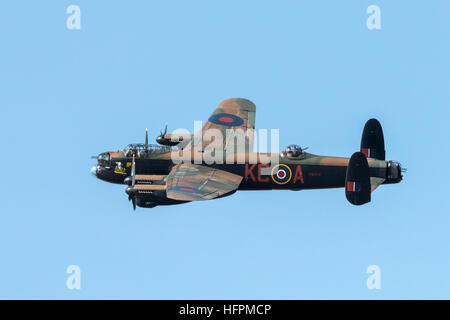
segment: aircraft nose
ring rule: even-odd
[[[92,168],[91,166],[90,173],[95,177],[97,177],[97,166],[93,166]]]

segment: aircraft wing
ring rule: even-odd
[[[207,200],[223,196],[237,189],[243,177],[229,172],[201,165],[191,164],[179,164],[173,167],[166,180],[166,194],[168,198],[177,200],[192,201]]]
[[[245,152],[253,152],[253,146],[255,122],[255,117],[256,107],[250,100],[239,98],[233,98],[222,101],[203,126],[200,133],[197,133],[196,137],[186,146],[194,149],[195,145],[202,144],[200,149],[202,150],[212,142],[207,139],[198,140],[210,129],[216,129],[221,132],[224,142],[223,148],[225,148],[236,145],[234,139],[227,140],[227,129],[232,129],[236,130],[241,129],[245,135]]]

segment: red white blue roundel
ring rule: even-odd
[[[289,182],[292,176],[292,172],[290,168],[286,165],[284,164],[280,164],[275,166],[274,166],[272,170],[271,175],[273,181],[278,184],[285,184]]]
[[[208,120],[209,122],[220,125],[227,126],[240,126],[244,123],[243,119],[235,115],[226,113],[218,113],[220,114],[215,114],[211,116]]]

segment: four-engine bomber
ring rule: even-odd
[[[223,101],[204,125],[200,134],[186,136],[167,134],[167,126],[157,139],[158,145],[148,144],[148,131],[143,144],[131,144],[121,151],[101,153],[97,158],[98,163],[91,171],[97,178],[109,182],[127,185],[126,192],[135,210],[136,206],[150,208],[160,205],[169,205],[201,200],[208,200],[228,196],[239,190],[264,190],[277,189],[300,190],[304,189],[345,188],[345,195],[349,202],[355,205],[360,205],[371,201],[371,193],[381,184],[399,183],[402,179],[402,168],[399,162],[385,160],[385,148],[382,127],[376,119],[368,119],[362,134],[360,150],[348,158],[315,155],[307,152],[297,145],[291,145],[279,153],[253,153],[253,135],[247,134],[241,141],[230,143],[230,139],[224,139],[222,145],[224,149],[222,161],[213,162],[205,160],[199,162],[195,152],[201,152],[202,158],[217,151],[207,146],[211,141],[195,138],[204,135],[209,129],[228,138],[230,130],[241,130],[246,133],[253,132],[255,125],[255,105],[248,99],[234,98]],[[182,164],[173,161],[173,152],[187,154]]]

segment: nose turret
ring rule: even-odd
[[[102,152],[104,153],[100,153],[97,157],[93,156],[94,160],[96,157],[97,161],[97,165],[92,167],[91,166],[90,172],[94,177],[101,178],[99,175],[100,172],[106,168],[109,168],[110,166],[110,154],[107,152]]]
[[[93,176],[99,179],[107,182],[114,183],[122,184],[124,179],[124,175],[122,174],[115,173],[114,168],[111,163],[111,156],[110,152],[102,152],[97,157],[97,165],[90,168],[90,172]]]
[[[100,153],[97,158],[98,161],[98,165],[104,167],[109,167],[110,165],[110,154],[106,152],[102,152],[104,153]]]

